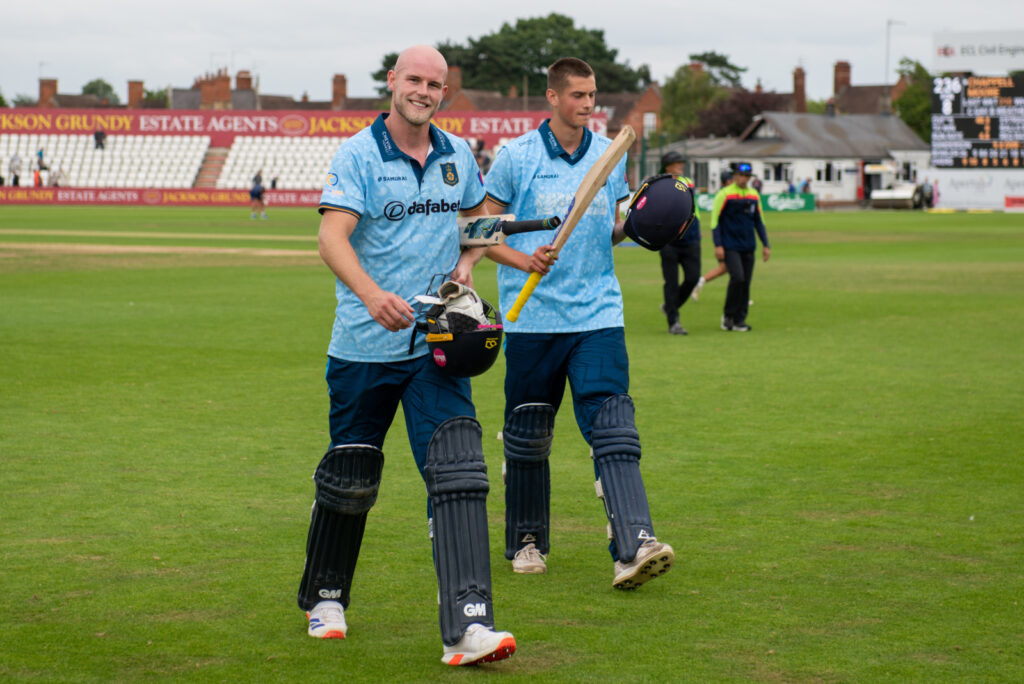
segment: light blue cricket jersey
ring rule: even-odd
[[[320,201],[319,210],[341,210],[359,218],[350,240],[364,270],[383,290],[396,293],[416,308],[415,295],[425,294],[434,274],[449,274],[456,265],[460,252],[457,212],[480,206],[486,196],[478,166],[467,142],[430,125],[432,148],[424,168],[397,148],[384,123],[387,113],[380,115],[372,125],[343,142],[333,158]],[[416,335],[416,346],[410,355],[411,328],[392,333],[373,320],[363,303],[340,279],[336,281],[337,308],[328,355],[344,360],[364,362],[402,361],[427,354],[424,334]]]
[[[543,277],[515,323],[504,322],[506,332],[576,332],[623,326],[623,305],[620,287],[614,271],[611,237],[616,217],[616,204],[629,197],[624,158],[618,164],[573,231],[548,275]],[[571,156],[560,146],[546,120],[538,129],[513,140],[499,151],[486,177],[487,194],[522,221],[556,215],[564,220],[580,182],[612,140],[585,130],[579,147]],[[499,305],[503,312],[511,309],[529,274],[514,268],[498,265]],[[554,241],[554,231],[539,231],[508,236],[505,244],[530,255],[537,247]]]

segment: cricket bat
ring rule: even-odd
[[[631,126],[625,125],[609,146],[597,160],[584,177],[577,189],[566,215],[559,228],[552,243],[552,249],[547,252],[550,257],[558,254],[594,198],[604,185],[612,171],[636,139],[636,135]],[[521,290],[511,310],[506,313],[506,319],[513,322],[517,320],[521,311],[542,277],[540,273],[532,272]]]
[[[462,217],[457,217],[457,224],[460,230],[460,247],[475,247],[496,245],[504,242],[507,235],[533,231],[555,229],[561,224],[561,218],[554,216],[548,218],[524,221],[515,221],[514,214],[499,214],[497,215]]]

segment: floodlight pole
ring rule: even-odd
[[[891,19],[887,19],[886,26],[885,66],[885,71],[883,81],[883,85],[888,85],[890,77],[889,70],[890,40],[891,34],[891,27],[894,25],[905,25],[905,22],[903,22]]]

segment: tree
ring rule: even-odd
[[[700,124],[692,131],[698,137],[714,136],[719,137],[740,135],[750,124],[755,116],[764,111],[784,111],[788,103],[788,97],[777,93],[755,92],[743,90],[736,90],[731,92],[727,98],[718,101],[699,113]]]
[[[709,72],[686,65],[678,68],[672,76],[667,79],[661,90],[663,101],[661,113],[661,129],[670,141],[686,137],[699,123],[699,112],[707,108],[716,102],[727,97],[727,92],[713,82]]]
[[[82,87],[82,95],[93,95],[97,97],[101,100],[106,100],[109,104],[114,105],[120,104],[119,98],[111,85],[102,79],[95,79]]]
[[[168,107],[168,88],[157,90],[145,90],[142,105],[145,108],[152,108],[156,109]]]
[[[0,92],[0,107],[5,107],[5,108],[9,106],[6,100],[3,96],[2,92]]]
[[[713,51],[701,53],[688,55],[692,62],[701,62],[708,73],[713,83],[725,87],[741,87],[741,75],[747,71],[747,67],[739,67],[732,64],[727,56]]]
[[[826,99],[822,99],[818,100],[806,100],[806,109],[808,114],[824,114],[827,108],[828,100]]]
[[[606,45],[603,31],[577,28],[571,18],[557,13],[544,17],[520,19],[513,25],[505,22],[497,32],[470,39],[466,45],[446,42],[436,46],[450,65],[462,68],[462,87],[506,93],[512,87],[534,94],[544,93],[547,87],[546,72],[548,66],[561,57],[574,56],[586,61],[594,70],[599,90],[609,92],[638,92],[652,83],[649,67],[645,64],[635,69],[627,63],[616,62],[618,52]],[[391,52],[383,58],[383,68],[371,74],[376,81],[386,84],[386,73],[393,65],[397,55]],[[385,85],[377,89],[383,94],[387,93]]]
[[[33,107],[37,106],[38,101],[35,97],[25,94],[19,94],[14,97],[13,102],[13,107]]]
[[[382,60],[382,67],[376,71],[371,73],[372,78],[376,81],[382,84],[377,89],[378,94],[383,97],[388,96],[387,79],[387,74],[394,66],[397,60],[398,56],[397,52],[386,53]]]
[[[931,140],[931,93],[932,77],[925,67],[918,62],[904,56],[900,61],[897,71],[901,76],[906,78],[908,86],[898,99],[892,103],[895,113],[919,136],[926,142]]]

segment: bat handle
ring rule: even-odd
[[[556,216],[541,219],[520,221],[507,221],[502,223],[502,231],[507,235],[543,230],[547,230],[556,228],[561,224],[561,219]]]
[[[537,272],[532,272],[520,292],[513,306],[510,311],[506,313],[505,319],[514,323],[517,320],[522,309],[543,276]]]

